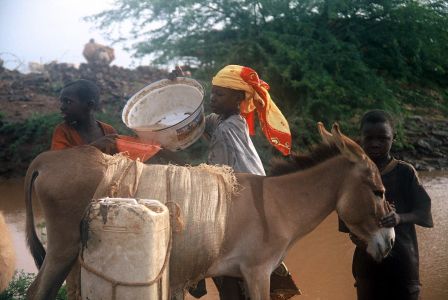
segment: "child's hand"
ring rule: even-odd
[[[89,144],[97,148],[104,153],[109,154],[114,154],[118,152],[116,145],[116,138],[119,136],[116,134],[110,134],[102,137],[91,143]]]
[[[400,215],[395,212],[396,211],[391,211],[391,212],[380,220],[379,225],[381,227],[388,227],[386,228],[394,227],[400,223]]]
[[[168,79],[172,80],[176,80],[177,77],[184,77],[185,75],[181,68],[182,67],[176,66],[174,70],[170,71],[172,72],[168,74]]]

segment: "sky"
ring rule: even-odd
[[[102,11],[112,6],[110,0],[0,0],[0,58],[4,60],[6,68],[13,69],[20,65],[20,70],[24,72],[29,62],[48,63],[54,61],[78,64],[86,61],[82,54],[84,45],[92,38],[101,44],[110,45],[111,43],[104,38],[99,30],[94,28],[94,24],[86,22],[82,18]],[[121,45],[114,45],[116,59],[111,64],[126,67],[135,67],[142,62],[133,60],[130,53],[124,51]]]

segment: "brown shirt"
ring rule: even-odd
[[[74,128],[63,122],[58,125],[54,130],[51,145],[51,150],[59,150],[63,149],[82,145],[86,144],[82,139],[78,132]],[[97,121],[100,126],[102,130],[104,135],[113,134],[117,133],[111,125],[98,121]]]

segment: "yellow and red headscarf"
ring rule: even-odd
[[[240,108],[241,113],[246,120],[248,124],[250,134],[254,135],[254,113],[256,108],[262,130],[270,143],[284,155],[289,155],[291,150],[291,136],[288,122],[271,98],[268,91],[270,86],[258,77],[258,75],[252,68],[236,65],[228,65],[219,71],[213,79],[212,82],[213,85],[232,89],[245,91],[246,99],[241,103]]]

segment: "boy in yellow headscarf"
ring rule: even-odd
[[[263,165],[249,135],[254,133],[254,113],[257,112],[262,131],[270,143],[284,155],[290,154],[291,142],[291,137],[287,121],[270,97],[268,90],[269,86],[259,78],[257,73],[253,69],[237,65],[228,65],[219,71],[212,80],[211,101],[211,108],[213,113],[207,116],[206,123],[205,136],[210,140],[208,160],[208,164],[221,164],[230,166],[237,172],[248,173],[265,176]],[[220,299],[229,299],[236,300],[245,298],[241,288],[242,280],[225,276],[212,278],[219,289]],[[282,276],[288,280],[287,284],[282,283],[282,287],[290,287],[298,292],[298,290],[293,283],[288,272],[283,264],[279,267],[283,272]],[[196,289],[190,291],[194,296],[199,298],[206,293],[205,282],[201,281]]]
[[[265,175],[262,163],[248,133],[254,133],[254,114],[256,110],[262,130],[270,143],[285,155],[290,154],[291,137],[287,121],[270,97],[268,92],[269,86],[259,78],[257,73],[251,68],[235,65],[228,65],[218,72],[212,81],[211,104],[212,114],[207,116],[206,129],[205,133],[210,139],[208,163],[215,164],[224,164],[233,167],[236,172],[243,172],[261,175]]]
[[[291,148],[291,136],[289,126],[287,121],[281,112],[272,100],[268,91],[270,86],[267,83],[260,79],[256,71],[248,67],[236,65],[228,65],[219,71],[212,80],[213,88],[227,89],[244,93],[244,97],[238,106],[239,112],[247,121],[250,134],[254,135],[254,113],[257,112],[259,121],[263,132],[270,143],[284,155],[289,155]]]

